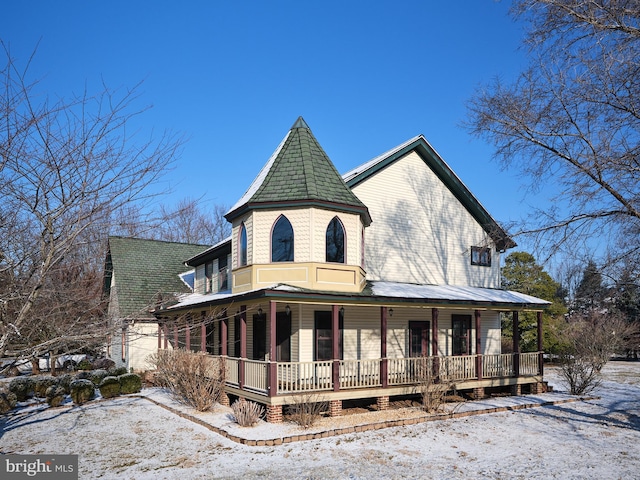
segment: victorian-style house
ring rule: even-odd
[[[194,290],[174,304],[156,308],[158,348],[185,348],[225,358],[227,395],[246,398],[266,405],[268,421],[280,421],[283,407],[310,391],[329,403],[331,414],[338,414],[344,400],[374,398],[382,409],[392,397],[417,393],[419,366],[428,360],[435,379],[479,396],[496,389],[538,392],[542,387],[542,353],[518,351],[518,312],[544,310],[549,302],[500,288],[500,256],[515,244],[423,137],[418,136],[341,176],[302,118],[298,119],[247,190],[225,216],[232,225],[231,238],[183,260],[195,273]],[[502,354],[500,312],[514,312],[514,353]]]

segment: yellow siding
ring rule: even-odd
[[[500,259],[493,243],[484,230],[414,151],[354,187],[353,191],[368,207],[373,220],[366,233],[366,268],[369,279],[428,284],[468,285],[494,288],[499,287],[499,271]],[[470,246],[492,246],[492,267],[470,266]]]

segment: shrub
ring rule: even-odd
[[[258,403],[247,401],[243,398],[238,399],[231,407],[233,412],[236,423],[243,427],[247,427],[254,426],[261,418],[264,412],[264,408]]]
[[[16,406],[18,400],[16,394],[8,390],[3,388],[0,392],[0,414],[6,413],[12,409]]]
[[[447,359],[436,359],[433,357],[421,357],[416,363],[416,378],[418,382],[418,389],[421,397],[422,405],[422,409],[429,413],[435,413],[442,410],[446,398],[447,392],[454,388],[454,385],[442,379],[438,379],[436,373],[436,365],[433,360],[444,361]]]
[[[327,410],[327,402],[323,401],[319,401],[317,394],[303,394],[294,396],[293,403],[287,406],[287,414],[290,420],[304,428],[308,428],[314,425],[321,417],[323,412]]]
[[[102,369],[97,369],[99,370],[94,370],[92,371],[89,379],[91,380],[93,384],[97,386],[100,385],[103,379],[108,376],[108,372],[107,371]]]
[[[46,400],[48,404],[52,407],[56,407],[60,406],[63,402],[65,398],[65,390],[63,386],[57,385],[52,385],[47,388],[45,394]]]
[[[65,390],[65,394],[69,394],[70,392],[70,384],[76,377],[71,374],[67,373],[57,377],[57,384]]]
[[[100,393],[103,398],[111,398],[119,395],[121,391],[120,381],[119,381],[118,377],[110,376],[106,376],[102,381],[99,386]]]
[[[117,377],[120,385],[120,393],[125,394],[130,394],[140,392],[142,385],[141,377],[139,375],[132,373],[126,373]]]
[[[71,397],[74,403],[78,405],[82,405],[93,398],[95,394],[95,389],[94,385],[90,380],[84,379],[78,379],[71,382],[70,387],[70,391]]]
[[[34,377],[34,395],[37,397],[46,397],[46,389],[53,385],[57,385],[57,380],[53,376],[47,375],[38,376]]]
[[[76,369],[79,370],[83,370],[85,371],[92,370],[93,367],[91,362],[87,359],[83,359],[77,364]]]
[[[21,402],[26,400],[34,395],[34,380],[30,377],[15,377],[9,384],[9,391],[16,395],[17,401]]]
[[[92,372],[89,370],[80,370],[82,371],[78,371],[75,378],[78,379],[85,379],[90,380],[91,378]]]
[[[113,360],[106,358],[100,358],[95,360],[92,364],[92,368],[95,370],[97,369],[101,369],[108,370],[115,367],[115,363]]]
[[[111,376],[115,376],[117,377],[124,374],[128,373],[128,371],[126,367],[120,366],[122,367],[116,367],[114,366],[108,369],[108,375]]]
[[[223,359],[211,357],[203,353],[195,353],[182,350],[164,350],[150,357],[150,362],[157,370],[156,378],[160,385],[167,388],[176,400],[194,408],[199,411],[205,411],[210,409],[217,403],[224,392],[225,378],[225,368]]]

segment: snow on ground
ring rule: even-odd
[[[22,408],[0,418],[0,454],[78,454],[80,479],[234,479],[238,478],[337,479],[454,479],[458,478],[529,479],[638,478],[640,465],[640,363],[610,362],[603,370],[605,381],[593,394],[601,398],[505,412],[465,417],[264,447],[248,446],[234,442],[143,398],[126,397],[90,403],[80,407],[67,406],[53,409]],[[219,407],[215,412],[199,415],[201,420],[244,438],[268,438],[305,433],[293,426],[261,424],[256,428],[243,429],[232,424],[227,410]],[[541,395],[492,399],[485,406],[564,400],[568,396],[560,392]],[[547,378],[556,390],[562,390],[556,371],[547,368]],[[157,402],[172,403],[163,393],[149,390],[148,395]],[[478,408],[479,403],[471,402],[457,408]]]

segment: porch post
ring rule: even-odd
[[[276,302],[272,300],[269,303],[269,360],[268,383],[268,395],[271,397],[275,397],[277,393],[277,362],[276,353],[277,349],[276,340]]]
[[[543,315],[541,311],[537,311],[537,340],[538,356],[539,354],[538,361],[538,374],[543,376],[544,372],[543,344],[543,324],[542,319]]]
[[[238,366],[238,374],[239,388],[243,389],[244,384],[245,380],[245,375],[244,360],[246,357],[247,343],[246,332],[247,328],[246,323],[246,306],[243,304],[240,308],[240,348]]]
[[[191,337],[191,315],[189,314],[186,319],[185,326],[185,347],[187,351],[191,351],[191,341],[190,343]]]
[[[206,348],[206,312],[203,311],[201,314],[201,326],[200,330],[201,340],[200,351],[206,353],[207,353]]]
[[[158,323],[158,329],[157,334],[158,336],[157,347],[159,351],[162,347],[162,327],[160,323]]]
[[[228,354],[228,320],[227,311],[226,308],[223,312],[223,317],[220,323],[220,355],[226,357]]]
[[[339,305],[332,305],[332,326],[331,330],[332,342],[332,356],[333,362],[332,367],[332,371],[333,391],[340,391],[339,372],[340,363],[339,354]]]
[[[476,354],[476,372],[478,380],[482,380],[483,372],[483,365],[481,337],[481,314],[480,310],[475,310],[475,320],[476,340],[476,344],[475,348]]]
[[[388,311],[387,307],[382,306],[381,309],[381,329],[380,342],[381,340],[380,349],[381,360],[380,367],[380,372],[381,382],[382,388],[388,388],[388,370],[387,347],[387,315]]]
[[[513,318],[513,361],[514,377],[519,377],[520,369],[520,340],[519,317],[519,312],[514,311],[512,312]]]
[[[174,349],[175,349],[179,348],[178,341],[179,337],[178,330],[178,324],[177,319],[174,319],[174,326],[173,330],[174,338]]]
[[[168,348],[168,326],[165,319],[165,323],[163,324],[163,328],[164,336],[163,334],[164,340],[164,349],[167,350]]]
[[[432,308],[431,314],[432,332],[432,354],[433,358],[434,378],[437,382],[439,378],[439,361],[438,332],[439,326],[438,328],[439,310],[436,308]]]

